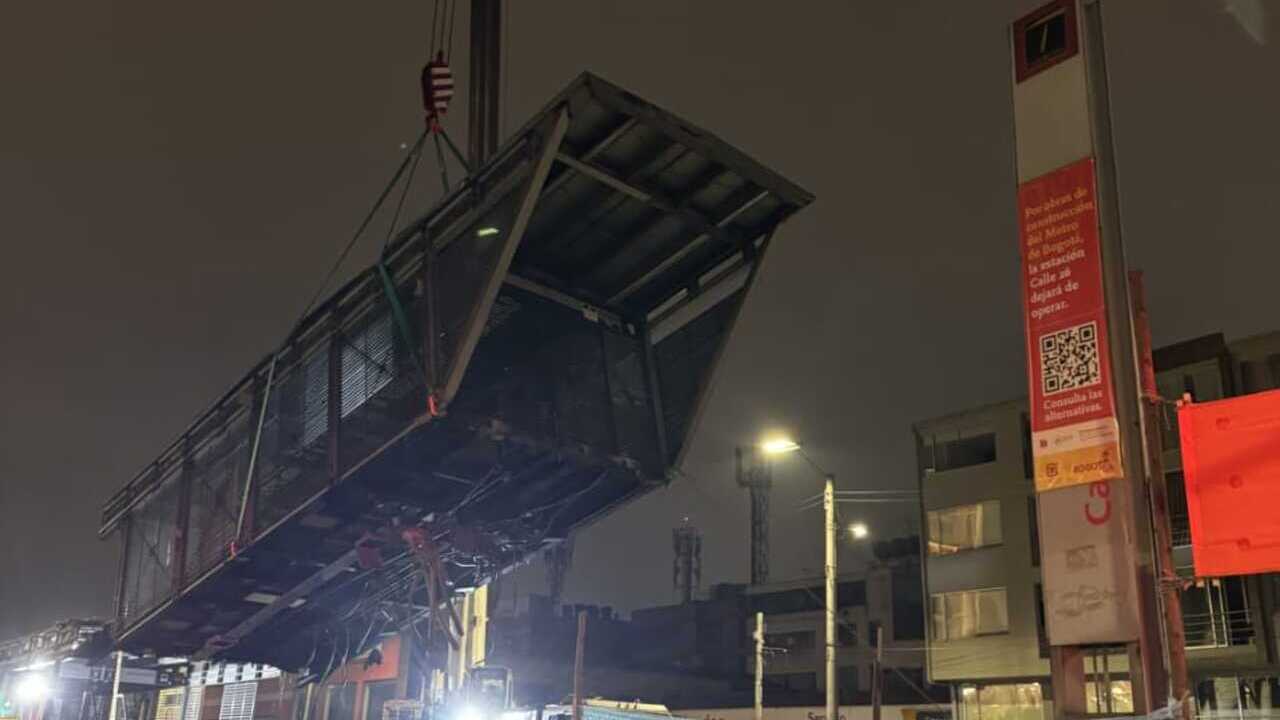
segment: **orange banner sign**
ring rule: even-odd
[[[1043,491],[1124,477],[1109,360],[1093,160],[1087,158],[1020,185],[1018,192],[1023,295],[1030,389],[1030,409],[1036,489]]]

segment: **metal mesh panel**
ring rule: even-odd
[[[123,604],[120,610],[121,621],[127,624],[137,619],[156,606],[167,597],[172,589],[175,566],[174,544],[178,494],[178,476],[176,471],[164,480],[160,488],[132,512],[128,526],[127,553],[125,566]]]
[[[549,354],[559,356],[561,372],[557,374],[548,373],[548,378],[554,378],[556,392],[555,405],[559,428],[564,441],[584,443],[611,453],[614,448],[615,427],[605,370],[604,353],[598,326],[584,321],[563,336],[549,348]],[[544,370],[551,370],[554,364],[543,364]]]
[[[302,445],[309,445],[324,436],[328,428],[328,393],[329,359],[328,353],[321,349],[305,359],[295,380],[296,387],[287,388],[300,393],[301,401],[300,415],[302,432],[298,442]]]
[[[633,459],[650,468],[660,468],[662,460],[659,456],[656,434],[656,420],[651,401],[643,358],[643,344],[638,338],[602,329],[608,374],[608,383],[614,421],[617,428],[618,452]]]
[[[247,470],[252,414],[252,399],[244,398],[237,414],[232,421],[194,453],[190,483],[191,503],[189,512],[186,569],[186,580],[194,580],[227,556],[230,544],[234,540],[242,497],[243,479]]]
[[[524,291],[508,288],[499,296],[454,408],[470,416],[500,418],[516,432],[566,444],[585,444],[602,453],[628,455],[651,467],[658,464],[655,421],[649,398],[639,340],[608,329],[571,309]]]
[[[339,430],[339,457],[343,471],[351,468],[389,441],[415,417],[426,410],[425,382],[416,351],[420,341],[414,327],[417,307],[410,295],[415,283],[405,282],[397,289],[399,302],[412,336],[406,339],[385,292],[377,294],[369,306],[342,328],[340,339],[341,365],[341,422]]]
[[[506,245],[517,205],[524,193],[525,182],[520,187],[506,196],[480,220],[468,228],[455,240],[443,248],[436,257],[435,279],[438,331],[436,351],[440,368],[447,373],[459,360],[457,356],[474,309],[482,298],[483,291],[491,277]]]
[[[270,390],[255,473],[253,532],[255,536],[267,530],[327,484],[329,479],[327,458],[329,359],[329,339],[324,337],[315,342],[293,362],[285,362]]]
[[[341,416],[345,418],[370,400],[381,390],[389,384],[394,376],[393,330],[391,314],[387,313],[374,318],[356,332],[344,335],[341,360]]]
[[[655,355],[668,449],[668,462],[672,462],[677,458],[689,431],[697,405],[709,375],[709,370],[725,340],[743,292],[738,291],[655,345]]]

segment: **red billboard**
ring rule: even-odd
[[[1018,190],[1022,282],[1030,391],[1030,408],[1036,489],[1042,491],[1121,478],[1123,471],[1109,358],[1093,158],[1086,158],[1026,182]]]
[[[1195,571],[1197,576],[1207,577],[1280,571],[1280,450],[1280,391],[1269,391],[1219,401],[1179,404],[1178,417]]]

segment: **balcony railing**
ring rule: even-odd
[[[1185,515],[1171,514],[1170,519],[1172,542],[1173,547],[1183,547],[1191,545],[1191,536],[1189,524],[1189,518]]]
[[[1204,613],[1184,614],[1184,626],[1187,648],[1220,648],[1253,644],[1256,632],[1248,610],[1238,610],[1221,613]]]

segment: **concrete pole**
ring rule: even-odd
[[[754,637],[755,645],[754,690],[754,720],[763,720],[763,689],[764,669],[763,665],[764,659],[764,616],[763,612],[757,612]]]
[[[823,494],[825,545],[824,579],[825,583],[825,627],[826,713],[827,720],[839,720],[838,699],[837,664],[836,660],[837,640],[836,622],[838,610],[836,585],[837,567],[837,557],[834,485],[834,475],[826,475]]]
[[[587,625],[587,614],[584,609],[578,613],[578,620],[573,682],[573,706],[572,710],[573,720],[582,720],[582,703],[585,645]]]

